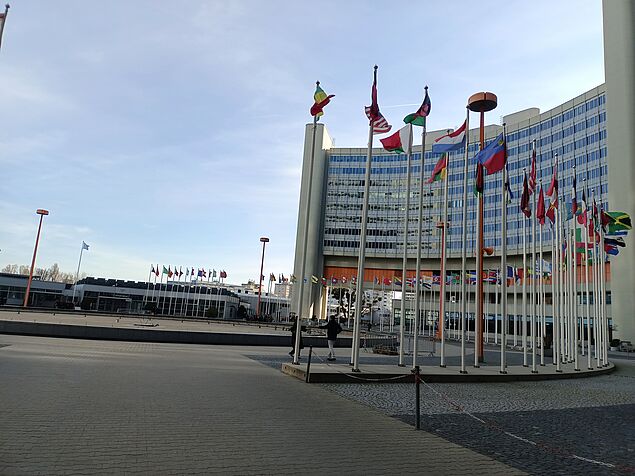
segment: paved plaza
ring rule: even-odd
[[[426,472],[432,474],[519,474],[523,473],[500,462],[426,432],[415,432],[411,425],[319,387],[307,385],[249,357],[257,353],[280,359],[288,349],[91,341],[0,335],[0,474],[304,474],[401,474]]]
[[[422,431],[414,431],[414,386],[410,384],[381,384],[309,385],[280,373],[281,362],[289,362],[286,348],[222,346],[91,341],[0,335],[0,474],[301,474],[408,474],[627,474],[633,471],[635,390],[635,366],[632,361],[619,361],[617,371],[607,376],[564,381],[499,384],[432,384],[422,386]],[[360,363],[383,362],[387,357],[363,352]],[[347,367],[347,349],[342,349],[337,366]],[[324,349],[318,349],[315,360],[323,358]]]

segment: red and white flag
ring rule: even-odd
[[[375,67],[374,74],[374,78],[371,93],[371,105],[365,107],[365,112],[372,126],[373,134],[380,134],[389,132],[392,127],[383,116],[380,111],[377,100],[377,67]]]

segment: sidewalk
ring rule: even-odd
[[[5,474],[106,474],[195,474],[476,474],[499,475],[523,474],[515,469],[433,435],[426,433],[377,411],[284,375],[278,370],[260,364],[245,355],[254,348],[72,340],[0,335],[0,364],[3,370],[3,384],[0,388],[0,473]],[[259,348],[259,352],[279,353],[279,349]]]

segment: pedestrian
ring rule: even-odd
[[[328,361],[334,361],[336,360],[334,348],[336,343],[337,335],[342,331],[342,327],[336,320],[335,316],[331,314],[329,321],[324,325],[318,328],[327,330],[327,339],[329,348]]]
[[[296,335],[297,329],[297,323],[298,319],[296,318],[293,322],[292,326],[288,329],[291,333],[291,350],[289,353],[290,356],[293,356],[295,352]],[[304,348],[302,336],[302,331],[306,330],[306,326],[300,326],[300,344],[299,348],[300,350]],[[300,352],[298,352],[298,360],[300,357]]]

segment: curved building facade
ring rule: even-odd
[[[537,152],[537,178],[546,190],[551,182],[553,167],[557,167],[560,211],[570,206],[573,175],[577,180],[578,202],[585,187],[589,202],[591,195],[608,210],[608,170],[606,90],[603,84],[557,107],[542,113],[536,107],[505,116],[510,186],[513,196],[507,205],[507,249],[509,266],[522,266],[523,234],[529,252],[532,248],[531,224],[519,210],[524,170],[529,171],[534,140]],[[324,284],[349,282],[356,277],[359,247],[367,148],[333,148],[325,125],[317,124],[312,172],[308,170],[314,126],[310,124],[306,126],[305,148],[294,272],[298,282],[304,277],[302,316],[323,315],[325,301]],[[392,281],[395,277],[402,278],[405,208],[406,195],[410,194],[409,234],[407,241],[408,267],[414,277],[418,230],[417,226],[420,170],[424,167],[424,180],[428,179],[441,154],[433,153],[430,144],[447,130],[428,132],[422,164],[421,146],[413,146],[410,190],[406,186],[407,156],[375,148],[372,156],[364,282],[370,287],[374,283]],[[472,191],[474,183],[475,156],[479,148],[477,129],[472,129],[469,134],[468,167],[468,201],[463,204],[464,149],[450,153],[449,162],[447,265],[448,272],[459,270],[462,244],[462,207],[467,206],[467,241],[468,269],[475,269],[476,227],[476,197]],[[443,220],[443,181],[424,185],[422,239],[422,270],[434,276],[439,274],[441,252],[441,229],[436,225]],[[502,172],[485,178],[484,209],[484,246],[495,251],[484,259],[484,270],[500,268],[501,230],[501,202]],[[536,247],[542,231],[543,254],[549,261],[553,239],[551,226],[536,226]],[[503,131],[502,125],[487,125],[484,139],[489,142]],[[307,253],[304,276],[300,272],[305,241]],[[310,205],[306,214],[308,181],[312,179]],[[291,310],[297,310],[298,293],[294,292]],[[308,235],[304,234],[305,220],[309,220]]]

